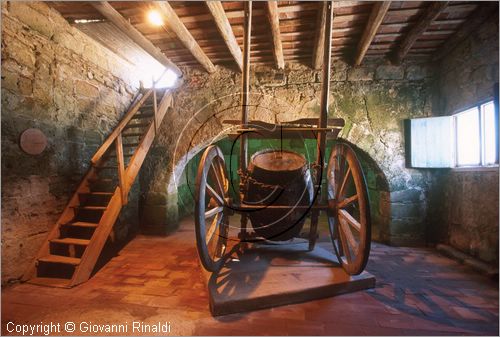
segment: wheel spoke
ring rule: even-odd
[[[347,245],[345,234],[343,230],[342,231],[339,224],[338,228],[339,236],[339,240],[341,243],[343,252],[347,259],[349,263],[352,261],[351,254],[348,246]]]
[[[224,194],[228,189],[228,183],[224,169],[223,163],[222,163],[219,161],[217,161],[217,165],[219,169],[217,172],[219,173],[220,181],[222,182],[223,192]]]
[[[207,190],[209,195],[216,200],[219,205],[223,205],[224,203],[224,201],[222,197],[214,190],[212,186],[207,183],[206,186]]]
[[[341,230],[343,231],[344,235],[347,239],[347,241],[351,247],[355,255],[357,255],[358,244],[355,239],[348,224],[347,223],[344,219],[339,219]]]
[[[219,206],[220,207],[216,207],[205,212],[205,219],[209,218],[223,211],[223,207]]]
[[[338,208],[344,208],[346,207],[357,200],[358,200],[358,195],[354,195],[341,201],[337,204]]]
[[[340,187],[338,194],[338,198],[340,198],[345,190],[346,184],[351,173],[351,169],[349,166],[348,169],[344,176],[344,178]]]
[[[345,210],[341,209],[340,208],[338,215],[343,218],[353,227],[359,232],[361,232],[361,224]]]
[[[212,177],[212,181],[213,179],[215,183],[216,182],[218,188],[218,192],[222,194],[224,194],[224,188],[220,181],[219,176],[217,173],[217,171],[214,166],[212,161],[210,165],[211,167],[210,174]]]
[[[211,240],[223,217],[221,216],[217,216],[219,217],[214,218],[210,227],[206,235],[205,241],[207,246]]]

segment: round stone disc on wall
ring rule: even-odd
[[[45,149],[47,145],[47,138],[41,130],[33,128],[24,130],[20,137],[20,146],[23,151],[28,154],[33,155],[37,155],[42,153]]]

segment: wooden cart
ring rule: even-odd
[[[195,202],[195,218],[197,249],[203,266],[209,271],[217,271],[222,265],[228,249],[229,219],[236,213],[241,214],[238,239],[242,242],[288,243],[298,236],[305,221],[310,221],[308,237],[308,250],[314,249],[317,237],[319,212],[326,212],[332,248],[344,270],[351,275],[359,274],[364,270],[369,256],[371,237],[371,226],[368,194],[362,169],[354,151],[346,142],[337,141],[333,147],[327,163],[325,157],[326,139],[336,139],[345,122],[341,119],[328,119],[331,42],[333,11],[331,2],[325,2],[326,20],[322,78],[321,114],[319,118],[307,118],[276,125],[248,119],[249,94],[249,59],[251,16],[252,8],[251,2],[245,2],[245,22],[244,59],[241,120],[225,121],[236,126],[235,132],[229,136],[240,144],[238,175],[240,179],[238,196],[234,199],[230,197],[230,180],[228,176],[222,151],[215,145],[209,146],[204,152],[199,165],[196,181]],[[252,138],[282,139],[292,137],[302,139],[311,138],[317,141],[316,161],[307,164],[304,157],[291,151],[275,150],[263,150],[254,154],[248,165],[248,140]],[[321,195],[323,174],[327,175],[327,195]],[[248,221],[253,226],[253,232],[247,228]]]

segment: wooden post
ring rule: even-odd
[[[328,119],[329,92],[330,86],[331,51],[332,30],[333,18],[333,1],[328,1],[325,5],[325,11],[326,13],[323,54],[322,82],[321,101],[321,107],[320,116],[318,120],[318,128],[326,128]],[[314,181],[315,185],[315,194],[316,192],[315,204],[319,205],[321,201],[321,194],[322,178],[324,169],[325,161],[326,131],[318,131],[317,146],[317,153],[315,165],[316,168]],[[313,249],[317,233],[317,226],[319,214],[319,209],[312,209],[311,218],[311,227],[309,241],[309,250]]]
[[[156,90],[155,86],[156,84],[153,77],[152,81],[153,97],[153,103],[154,117],[153,115],[154,125],[155,134],[156,136],[158,129],[157,110],[157,97]]]
[[[242,94],[241,92],[242,108],[241,123],[243,127],[247,127],[248,121],[249,88],[250,54],[252,7],[252,1],[245,2],[244,37],[243,66],[242,79]],[[247,135],[243,133],[240,138],[240,159],[239,163],[240,181],[240,201],[243,201],[244,195],[244,182],[242,178],[247,173],[248,155],[248,142]],[[248,220],[246,214],[242,212],[240,227],[241,225],[240,240],[244,241],[247,235],[246,230]]]
[[[241,95],[242,105],[242,110],[241,123],[243,127],[246,127],[248,122],[249,89],[250,53],[251,26],[252,12],[252,2],[250,1],[245,2],[245,19],[244,26],[245,30],[244,35],[243,71],[242,76],[242,91]],[[246,135],[242,133],[240,147],[240,170],[246,171],[247,167],[248,145]]]
[[[321,2],[319,6],[320,6],[318,13],[317,21],[316,26],[315,46],[313,50],[313,56],[312,65],[313,69],[320,69],[322,65],[322,61],[324,41],[325,36],[326,14],[326,10],[327,2]]]
[[[330,79],[331,57],[332,24],[333,20],[333,3],[328,0],[326,7],[325,37],[324,41],[323,56],[322,82],[321,101],[321,107],[320,116],[318,120],[318,128],[326,128],[328,117],[329,94],[330,88]],[[321,166],[321,169],[324,165],[324,157],[326,142],[326,131],[318,131],[317,158],[317,164]],[[321,184],[321,181],[316,183]]]
[[[118,167],[119,183],[121,195],[121,199],[122,205],[127,205],[128,201],[127,180],[125,172],[124,158],[123,153],[123,145],[121,132],[117,137],[115,142],[116,146],[116,151]]]
[[[496,140],[495,138],[496,144],[496,152],[495,150],[496,156],[496,163],[500,162],[499,161],[499,156],[498,152],[499,148],[499,84],[498,82],[494,84],[494,98],[495,118],[495,130]]]

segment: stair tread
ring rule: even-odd
[[[108,178],[103,178],[97,177],[99,178],[93,178],[87,179],[91,182],[116,182],[117,180],[118,179]]]
[[[81,260],[80,258],[76,258],[58,255],[54,255],[50,254],[37,259],[39,260],[37,261],[55,263],[59,263],[75,265],[79,265]]]
[[[111,192],[94,192],[90,191],[92,192],[79,193],[79,194],[84,195],[102,195],[109,196],[107,195],[111,196],[115,193]]]
[[[29,280],[28,283],[33,284],[44,286],[56,287],[65,288],[70,288],[71,286],[70,284],[71,280],[69,279],[60,278],[40,277],[36,277],[34,278]]]
[[[97,223],[85,222],[77,221],[79,222],[75,222],[66,224],[66,225],[71,226],[80,227],[95,228],[99,225]]]
[[[54,239],[50,240],[51,242],[58,243],[66,244],[81,245],[88,245],[90,242],[90,240],[74,238],[71,238],[67,237],[69,238]]]
[[[105,210],[108,208],[105,206],[85,206],[80,205],[72,207],[75,208],[90,210]]]
[[[143,133],[122,133],[122,137],[139,137],[143,135]]]
[[[150,123],[136,123],[134,124],[129,124],[123,129],[137,128],[146,127],[150,125]]]
[[[139,113],[141,114],[137,114],[132,117],[132,119],[138,119],[149,118],[154,116],[154,113]]]

